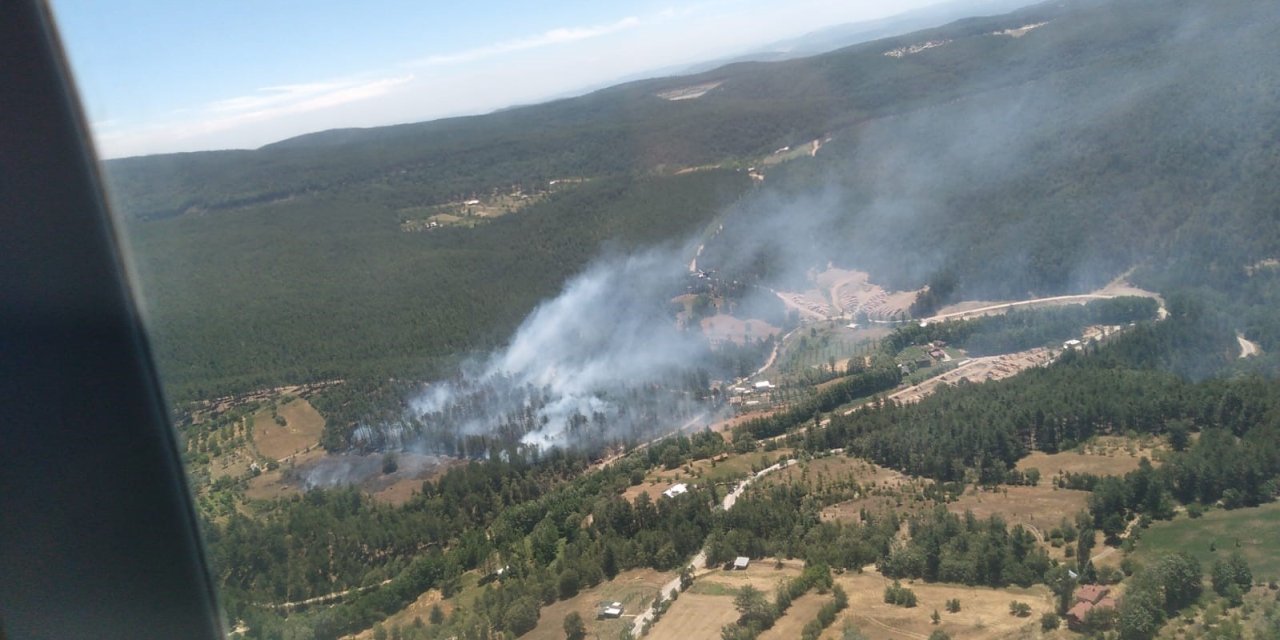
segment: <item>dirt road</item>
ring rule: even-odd
[[[742,482],[723,498],[720,508],[727,511],[733,507],[737,500],[751,483],[769,474],[789,467],[799,462],[795,459],[789,459],[775,464],[760,471]],[[643,630],[654,618],[655,610],[652,605],[634,618],[632,630],[632,637],[637,638],[641,637]],[[663,586],[659,591],[659,597],[669,599],[671,594],[680,590],[680,578],[678,577]],[[702,549],[690,562],[695,574],[706,569],[706,550]]]

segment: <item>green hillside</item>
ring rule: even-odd
[[[624,249],[691,238],[724,211],[725,230],[707,245],[702,264],[744,281],[783,279],[830,262],[871,270],[878,280],[903,289],[932,284],[937,304],[958,297],[1010,298],[1088,289],[1137,265],[1139,282],[1161,291],[1195,288],[1267,351],[1280,351],[1280,325],[1268,311],[1280,297],[1280,273],[1251,266],[1280,255],[1280,98],[1280,15],[1257,0],[1051,3],[792,61],[736,64],[692,76],[635,82],[570,99],[479,116],[392,127],[320,132],[255,149],[110,160],[105,170],[132,244],[162,366],[178,399],[288,382],[336,377],[437,376],[461,355],[500,344],[530,309],[605,248]],[[406,233],[398,228],[404,213],[517,186],[530,191],[562,178],[588,179],[518,212],[477,227]],[[752,189],[744,171],[783,146],[799,147],[827,138],[822,153],[767,167],[764,186]],[[659,94],[695,86],[712,87],[696,99],[669,101]],[[713,164],[726,169],[675,175],[678,168]],[[929,42],[944,44],[895,57],[884,54]],[[995,32],[1040,24],[1017,38]]]

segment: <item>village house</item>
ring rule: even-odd
[[[1082,630],[1088,616],[1092,611],[1102,609],[1114,609],[1117,605],[1116,600],[1109,596],[1110,590],[1108,586],[1095,584],[1083,585],[1077,589],[1074,595],[1075,604],[1070,608],[1066,615],[1068,627],[1076,631]]]

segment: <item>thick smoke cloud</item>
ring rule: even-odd
[[[658,249],[636,254],[601,259],[567,283],[560,295],[538,306],[521,325],[507,347],[482,360],[466,364],[458,378],[434,384],[410,401],[409,423],[360,428],[353,437],[357,446],[410,449],[457,436],[518,435],[523,444],[544,447],[569,444],[577,436],[602,443],[654,434],[674,426],[651,421],[684,419],[709,414],[711,409],[689,389],[679,388],[680,377],[701,363],[709,350],[698,332],[680,330],[673,321],[669,301],[686,277],[680,250]]]
[[[810,275],[831,265],[870,271],[875,281],[895,289],[915,289],[943,270],[958,273],[964,295],[1012,298],[1087,290],[1110,279],[1154,252],[1150,237],[1125,211],[1193,210],[1198,201],[1170,196],[1182,181],[1210,171],[1178,157],[1179,151],[1200,144],[1201,131],[1246,131],[1259,116],[1274,119],[1275,105],[1255,100],[1251,72],[1211,53],[1263,40],[1250,20],[1228,29],[1209,29],[1203,5],[1189,5],[1187,18],[1170,17],[1168,38],[1153,40],[1138,60],[1112,60],[1106,50],[1089,51],[1060,63],[1056,52],[1073,38],[1070,15],[1050,20],[1016,42],[1006,36],[983,34],[998,45],[1025,49],[967,80],[965,92],[835,132],[818,157],[767,169],[766,184],[721,217],[721,229],[706,241],[697,264],[734,284],[739,308],[778,305],[769,288],[808,288]],[[679,378],[708,364],[709,349],[699,334],[675,327],[668,300],[682,289],[698,240],[682,247],[602,258],[527,317],[505,349],[466,366],[456,379],[434,384],[414,399],[405,424],[360,428],[353,441],[365,448],[410,449],[454,437],[499,435],[542,446],[643,439],[667,432],[713,410],[715,404]],[[1186,89],[1205,79],[1236,91],[1199,95]],[[957,42],[918,55],[969,55],[975,50]],[[1242,145],[1221,163],[1229,167],[1252,147]]]

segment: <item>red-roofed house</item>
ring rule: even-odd
[[[1092,584],[1082,586],[1074,593],[1075,603],[1068,611],[1066,615],[1069,628],[1078,631],[1082,629],[1089,614],[1096,609],[1114,609],[1117,605],[1116,599],[1107,596],[1111,592],[1108,586]]]

